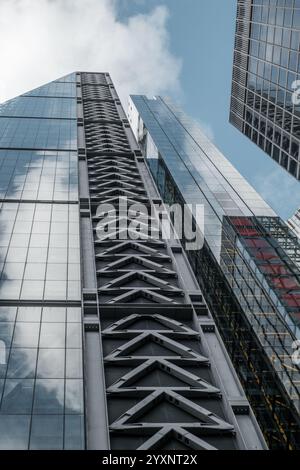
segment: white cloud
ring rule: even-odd
[[[167,28],[168,10],[163,6],[156,7],[150,13],[132,16],[124,22],[118,20],[118,0],[0,0],[0,100],[3,101],[75,70],[94,71],[106,71],[110,73],[122,100],[126,104],[128,93],[161,94],[167,91],[177,92],[180,88],[179,79],[181,61],[172,55],[169,48],[169,39]]]

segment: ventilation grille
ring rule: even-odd
[[[84,100],[112,100],[112,97],[110,89],[108,86],[98,85],[83,85],[82,88],[82,95]]]
[[[122,125],[114,124],[109,124],[109,125],[97,123],[86,123],[85,127],[86,145],[88,152],[113,153],[122,153],[131,151],[127,138]]]
[[[119,120],[119,116],[118,112],[114,103],[105,101],[104,102],[92,101],[86,101],[84,104],[84,111],[85,121],[99,121],[103,120],[110,121]]]
[[[84,85],[88,84],[95,85],[107,85],[107,82],[105,74],[99,74],[87,73],[83,73],[81,74],[82,84]]]

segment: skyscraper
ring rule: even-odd
[[[109,74],[79,73],[70,74],[3,104],[0,108],[0,421],[0,449],[261,449],[267,447],[206,303],[206,293],[201,291],[180,242],[165,239],[159,217],[149,211],[161,199],[128,122]],[[139,237],[138,225],[144,227],[143,236]]]
[[[300,436],[300,369],[295,354],[300,333],[299,311],[300,303],[300,245],[287,226],[273,211],[204,134],[197,125],[168,99],[159,97],[152,99],[142,96],[132,96],[129,105],[129,119],[145,156],[162,198],[169,204],[190,205],[202,204],[204,208],[204,246],[198,250],[188,250],[185,239],[183,244],[196,276],[238,374],[270,447],[292,449],[299,448]]]
[[[238,0],[234,56],[230,122],[238,129],[255,143],[294,177],[300,180],[300,155],[299,151],[300,133],[300,57],[299,53],[300,39],[300,0]]]

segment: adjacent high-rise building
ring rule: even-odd
[[[233,78],[230,117],[230,122],[264,151],[275,161],[296,178],[300,180],[300,155],[299,151],[300,137],[300,6],[300,0],[238,0],[237,18],[234,51]]]
[[[166,98],[157,97],[152,99],[142,96],[132,96],[129,105],[129,119],[162,198],[168,204],[190,205],[192,213],[197,214],[196,205],[200,204],[204,207],[203,248],[190,251],[188,238],[182,242],[201,289],[254,411],[270,448],[275,449],[300,449],[300,371],[297,350],[300,333],[300,244],[284,222],[274,212],[203,133],[199,126]]]
[[[206,302],[211,293],[201,290],[180,242],[166,238],[162,221],[153,209],[161,199],[130,126],[108,73],[73,73],[0,105],[0,449],[195,449],[264,449],[266,444]]]
[[[287,221],[287,224],[289,227],[297,237],[300,241],[300,209],[298,209],[294,215]]]

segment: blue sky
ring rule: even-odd
[[[120,20],[124,21],[133,14],[148,13],[156,5],[166,5],[170,14],[167,25],[170,36],[170,46],[171,52],[182,60],[182,69],[180,77],[181,92],[172,97],[178,100],[186,112],[212,130],[215,143],[225,155],[237,168],[273,208],[284,219],[288,218],[300,205],[300,183],[290,176],[257,147],[228,123],[230,95],[236,8],[236,0],[119,0],[119,10]]]
[[[300,184],[228,123],[236,8],[236,0],[25,0],[0,0],[0,44],[5,44],[0,50],[1,75],[0,80],[0,103],[75,70],[81,70],[110,73],[125,107],[129,94],[169,94],[214,137],[215,144],[248,180],[281,217],[287,219],[300,205]]]

